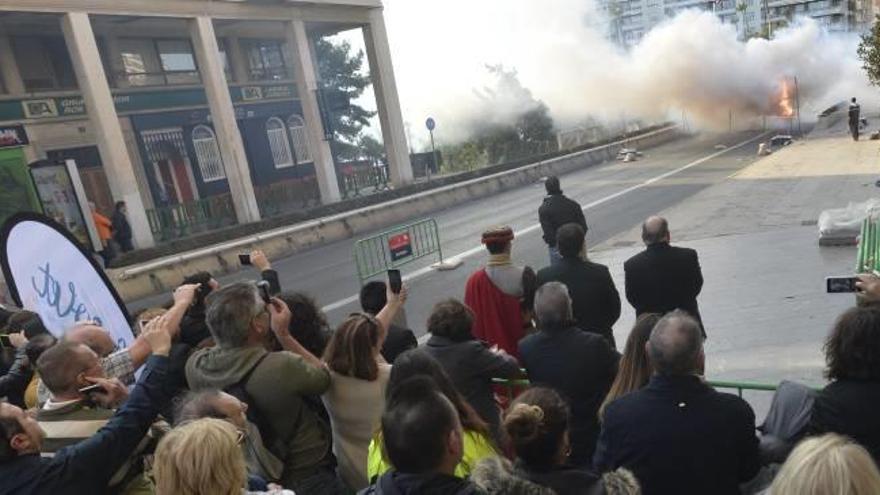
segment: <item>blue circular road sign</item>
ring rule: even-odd
[[[436,127],[436,123],[434,119],[430,117],[426,119],[426,126],[429,131],[433,131]]]

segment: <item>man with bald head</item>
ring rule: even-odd
[[[694,249],[670,246],[671,236],[667,220],[658,216],[651,216],[642,224],[642,237],[647,249],[624,262],[626,298],[635,310],[637,316],[647,313],[655,313],[664,314],[676,309],[684,310],[698,321],[704,339],[706,336],[698,306],[697,299],[703,284],[703,279],[697,253]]]
[[[754,413],[748,404],[738,396],[718,392],[706,384],[702,377],[705,361],[702,336],[698,322],[684,311],[676,310],[666,315],[655,325],[645,349],[655,373],[644,388],[615,400],[607,406],[593,464],[598,472],[608,472],[624,466],[635,474],[645,495],[674,493],[679,494],[739,494],[739,484],[751,480],[760,468]]]

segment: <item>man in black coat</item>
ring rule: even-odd
[[[412,330],[393,324],[388,328],[385,341],[381,350],[381,354],[388,364],[393,364],[398,356],[407,350],[416,348],[418,343]],[[374,316],[378,314],[387,303],[387,292],[386,283],[379,281],[372,281],[364,285],[361,289],[359,296],[360,303],[363,311]]]
[[[658,216],[651,216],[642,225],[642,239],[648,248],[626,261],[624,265],[625,275],[625,290],[627,299],[634,308],[637,316],[646,313],[655,313],[664,314],[676,309],[684,310],[699,321],[704,339],[706,335],[696,299],[700,292],[703,284],[703,279],[697,253],[694,249],[670,246],[671,237],[666,219]]]
[[[557,282],[549,282],[539,288],[535,297],[535,311],[540,330],[522,339],[519,344],[521,360],[532,383],[554,389],[567,399],[571,407],[571,454],[568,459],[575,467],[587,467],[592,459],[599,431],[597,412],[616,375],[619,356],[611,347],[607,340],[594,333],[584,331],[572,325],[572,301],[564,284]]]
[[[605,265],[591,262],[586,259],[585,240],[585,232],[580,225],[571,223],[561,226],[557,231],[557,247],[562,258],[560,262],[544,268],[537,273],[539,287],[545,283],[552,281],[562,282],[568,289],[572,301],[575,324],[583,330],[598,333],[607,339],[612,347],[616,347],[612,330],[614,323],[619,319],[621,308],[620,298],[609,271]]]
[[[562,260],[556,245],[556,238],[557,230],[562,226],[569,223],[574,223],[581,226],[586,233],[588,229],[583,211],[577,202],[563,195],[558,177],[550,176],[545,179],[545,186],[547,194],[538,210],[540,223],[543,231],[543,239],[548,246],[551,266]]]
[[[755,434],[755,416],[749,405],[738,396],[717,392],[706,384],[701,377],[705,360],[699,326],[695,320],[682,311],[674,311],[661,319],[654,328],[646,346],[649,358],[654,368],[654,375],[644,388],[619,398],[607,406],[593,464],[599,473],[623,467],[631,471],[640,482],[644,495],[687,494],[739,495],[739,483],[751,480],[760,469],[758,439]]]

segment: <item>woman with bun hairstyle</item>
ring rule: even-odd
[[[550,488],[560,495],[601,494],[641,494],[638,482],[630,472],[620,469],[600,477],[589,470],[568,466],[568,457],[571,451],[569,436],[570,411],[567,403],[557,392],[548,388],[536,387],[528,390],[514,400],[503,419],[503,426],[516,456],[514,470],[517,475],[536,484]]]

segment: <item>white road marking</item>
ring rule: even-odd
[[[676,169],[664,173],[582,206],[582,210],[586,211],[627,194],[645,187],[694,167],[760,139],[771,132],[768,131],[729,147],[696,160]],[[326,305],[322,309],[325,313],[358,301],[358,295],[356,294]],[[483,252],[485,248],[481,244],[450,257],[449,261],[461,260]],[[429,265],[402,277],[404,281],[416,279],[435,271]],[[514,232],[515,238],[540,229],[540,223],[536,223]]]

